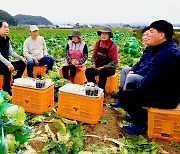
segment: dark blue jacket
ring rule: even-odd
[[[168,94],[166,95],[171,95],[176,97],[180,97],[180,50],[178,46],[173,40],[168,40],[170,41],[166,41],[161,44],[151,48],[155,55],[154,56],[148,64],[148,66],[147,66],[149,69],[147,73],[142,80],[138,83],[137,88],[141,89],[146,90],[151,93],[154,93],[154,95],[160,95],[166,93]]]
[[[151,47],[147,47],[143,52],[143,54],[139,61],[131,68],[131,72],[132,71],[136,74],[138,74],[144,76],[147,72],[149,68],[148,69],[147,65],[151,59],[152,57],[152,52]]]

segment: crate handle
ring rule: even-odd
[[[25,103],[29,103],[29,100],[25,100]]]
[[[49,108],[52,106],[49,104],[48,107]]]
[[[172,135],[170,134],[165,133],[161,133],[161,136],[165,137],[169,137],[172,138]]]
[[[80,110],[76,107],[74,107],[74,110],[76,111]]]

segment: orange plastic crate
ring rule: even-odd
[[[0,88],[1,90],[4,84],[4,76],[2,75],[0,75]]]
[[[104,97],[104,93],[101,94],[98,98],[79,95],[63,92],[59,92],[58,103],[58,114],[61,116],[75,120],[91,124],[96,124],[98,121],[102,113],[103,101]]]
[[[105,84],[105,89],[106,93],[112,93],[113,91],[118,89],[118,73],[115,73],[115,74],[109,77],[107,77],[106,86]],[[95,76],[95,79],[98,84],[99,78],[99,76]]]
[[[4,75],[0,75],[0,90],[1,90],[4,84]],[[13,79],[12,81],[12,77],[11,76],[10,84],[11,86]]]
[[[37,75],[40,74],[43,76],[46,74],[47,66],[34,66],[33,73],[33,77],[36,78],[37,78]],[[26,77],[28,76],[27,73],[27,67],[24,71],[23,75],[21,76]]]
[[[82,70],[78,71],[77,72],[75,77],[74,78],[74,82],[72,83],[79,84],[84,84],[84,83],[86,80],[85,72],[86,68],[85,65]],[[59,72],[60,76],[63,77],[62,68],[63,67],[60,67]]]
[[[170,109],[169,110],[153,108],[149,108],[148,111],[148,136],[151,138],[159,138],[176,142],[180,142],[180,110]]]
[[[48,111],[52,109],[54,105],[54,87],[53,85],[45,89],[36,89],[21,87],[16,86],[12,86],[12,103],[23,107],[26,112],[28,112],[38,114],[43,114],[43,113]]]

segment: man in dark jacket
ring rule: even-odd
[[[127,88],[134,88],[138,82],[140,82],[143,78],[147,72],[148,70],[147,64],[148,64],[152,57],[152,52],[151,48],[148,43],[148,36],[150,32],[149,29],[150,29],[149,27],[145,27],[142,31],[142,39],[143,43],[146,47],[144,51],[143,50],[143,54],[139,61],[132,67],[123,67],[122,72],[121,70],[120,80],[120,84],[118,93],[114,94],[111,95],[112,98],[118,98],[121,91],[126,89]],[[118,101],[111,104],[112,107],[119,107],[120,103],[119,101]]]
[[[133,123],[129,126],[125,126],[121,129],[129,133],[141,133],[145,130],[147,121],[147,111],[141,107],[145,106],[148,107],[152,107],[166,109],[172,109],[177,107],[179,103],[180,99],[180,79],[179,81],[180,75],[180,50],[176,43],[172,40],[173,32],[173,28],[172,24],[164,20],[159,20],[154,22],[150,26],[149,43],[152,47],[152,51],[155,55],[148,64],[149,69],[147,73],[141,81],[137,85],[136,89],[123,90],[120,94],[120,106],[126,110],[130,115]]]

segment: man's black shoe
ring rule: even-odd
[[[116,108],[119,107],[120,107],[120,100],[114,103],[110,104],[111,106]]]
[[[128,122],[131,123],[133,123],[132,117],[127,115],[123,118]]]
[[[111,96],[111,98],[115,98],[115,99],[119,98],[120,95],[118,91],[117,93],[113,93]]]
[[[140,127],[134,124],[129,125],[131,126],[124,126],[123,125],[122,130],[130,134],[145,134],[146,132],[146,128],[144,127]]]

